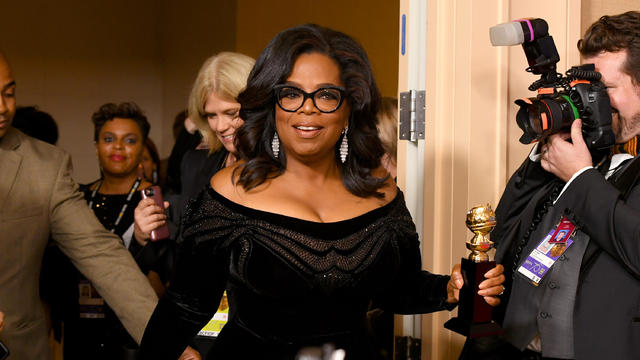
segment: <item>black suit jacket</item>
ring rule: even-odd
[[[574,309],[574,348],[576,359],[640,359],[640,186],[632,182],[624,198],[621,191],[594,169],[589,169],[576,178],[565,191],[557,205],[562,206],[569,216],[590,238],[590,246],[583,260]],[[540,165],[527,159],[510,180],[496,210],[497,226],[491,236],[497,245],[496,259],[505,265],[508,287],[517,246],[530,227],[532,220],[548,200],[554,188],[561,188],[563,184],[556,178],[542,169]],[[506,300],[495,312],[497,320],[501,321],[506,304]],[[629,165],[623,172],[632,171]]]

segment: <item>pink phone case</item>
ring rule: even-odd
[[[163,199],[162,192],[159,186],[152,186],[145,189],[141,190],[142,198],[152,198],[157,205],[164,209],[164,203]],[[150,235],[152,241],[155,241],[169,238],[170,234],[169,230],[168,223],[165,222],[165,224],[154,230],[152,230]]]

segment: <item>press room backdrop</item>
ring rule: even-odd
[[[137,0],[55,1],[1,1],[0,46],[9,57],[18,85],[18,105],[37,105],[57,120],[60,132],[59,146],[71,153],[75,168],[74,176],[78,182],[88,182],[98,177],[90,116],[104,102],[135,101],[145,110],[152,124],[151,136],[159,147],[162,157],[167,157],[173,144],[171,126],[175,114],[185,108],[190,87],[202,62],[209,56],[221,51],[239,51],[255,57],[278,31],[297,24],[313,22],[346,32],[360,41],[368,52],[383,95],[397,96],[398,86],[400,0],[181,0]],[[426,175],[424,203],[424,266],[442,274],[464,253],[464,238],[470,235],[462,224],[465,211],[479,201],[496,202],[507,179],[528,150],[517,143],[518,130],[513,121],[509,99],[518,91],[526,93],[526,89],[515,86],[516,76],[524,76],[524,63],[515,65],[516,56],[524,57],[516,47],[502,55],[484,54],[480,49],[488,39],[487,25],[521,16],[546,16],[541,1],[515,0],[490,0],[493,12],[490,19],[478,18],[476,12],[483,2],[468,0],[425,0],[431,12],[442,17],[428,24],[430,46],[437,48],[437,58],[428,59],[428,87],[442,92],[427,101],[428,120],[434,121],[427,130],[427,151]],[[632,9],[640,9],[640,0],[564,0],[565,11],[548,15],[565,24],[551,28],[557,43],[565,44],[578,38],[587,26],[603,14],[615,14]],[[463,339],[443,329],[442,324],[449,314],[424,317],[422,324],[423,359],[455,359]],[[490,121],[492,128],[477,122],[477,113],[471,105],[481,96],[487,96],[487,87],[495,94],[510,90],[500,105],[489,110],[498,118]],[[503,72],[499,84],[488,84],[481,81],[485,74],[474,75],[469,59],[495,62],[483,64],[482,68]],[[484,134],[498,141],[489,148],[477,147],[473,142]],[[580,60],[562,44],[558,49],[572,65]],[[474,176],[490,176],[489,186],[477,185]],[[489,173],[475,171],[483,162],[490,167]],[[482,161],[468,156],[489,151]],[[513,61],[511,73],[504,70],[505,61]],[[578,9],[579,14],[568,14],[569,9]],[[457,98],[461,106],[457,109],[452,101]],[[400,159],[401,166],[413,166]]]
[[[18,105],[35,105],[52,114],[58,123],[60,132],[59,146],[71,153],[75,169],[74,176],[78,182],[88,182],[99,177],[90,116],[102,103],[109,102],[135,101],[145,110],[152,125],[151,136],[158,146],[162,157],[168,157],[173,143],[171,125],[176,114],[185,107],[191,85],[203,61],[209,56],[222,51],[238,51],[257,57],[269,40],[278,32],[294,25],[313,22],[343,31],[359,40],[369,53],[376,77],[384,95],[395,96],[397,90],[398,0],[371,1],[363,0],[268,0],[188,0],[178,1],[162,0],[98,0],[94,1],[68,0],[54,1],[1,1],[0,46],[6,52],[18,83]]]
[[[72,154],[77,182],[87,182],[98,177],[90,116],[101,104],[111,101],[136,101],[146,112],[152,124],[151,137],[157,144],[163,157],[167,157],[173,144],[171,125],[175,114],[184,108],[192,82],[202,62],[209,56],[221,51],[238,51],[256,57],[277,31],[300,23],[313,22],[347,32],[361,42],[369,53],[379,85],[384,95],[395,96],[397,91],[399,0],[268,0],[190,0],[178,1],[162,0],[98,0],[94,1],[66,0],[56,1],[33,0],[29,1],[3,1],[0,9],[2,13],[0,46],[8,55],[18,82],[18,105],[37,105],[54,116],[60,127],[60,146]],[[582,0],[582,24],[588,24],[601,14],[609,14],[640,7],[637,0],[614,0],[610,1]]]

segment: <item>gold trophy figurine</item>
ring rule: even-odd
[[[466,242],[466,246],[471,252],[467,258],[475,263],[488,262],[490,256],[486,253],[493,247],[493,243],[489,238],[489,234],[496,225],[495,215],[489,203],[486,207],[480,206],[476,206],[467,212],[466,222],[466,226],[475,234],[471,240]]]
[[[495,266],[495,261],[490,261],[488,252],[494,244],[489,238],[489,234],[496,225],[495,214],[490,205],[474,207],[467,212],[466,225],[474,234],[472,239],[466,242],[466,246],[471,252],[467,258],[461,258],[461,269],[464,281],[464,285],[460,292],[460,298],[458,306],[458,316],[447,321],[444,326],[451,330],[471,338],[502,334],[503,330],[499,325],[492,321],[492,307],[484,301],[483,297],[477,294],[479,285],[484,279],[484,274]]]

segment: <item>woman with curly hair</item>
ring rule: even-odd
[[[304,25],[280,32],[261,54],[249,76],[246,90],[239,95],[240,116],[245,122],[236,133],[235,145],[240,156],[240,162],[219,171],[212,178],[209,187],[189,203],[185,216],[184,242],[178,256],[176,275],[147,326],[141,349],[142,359],[176,359],[191,337],[215,310],[225,287],[229,298],[230,318],[208,358],[220,359],[293,359],[303,348],[331,343],[346,352],[347,359],[372,359],[377,358],[366,327],[366,310],[373,299],[395,313],[421,313],[450,309],[455,305],[462,282],[458,269],[453,278],[422,271],[418,237],[401,192],[379,162],[384,152],[376,128],[380,96],[365,52],[354,40],[342,33],[314,25]],[[502,269],[498,268],[489,272],[480,292],[492,305],[500,301],[494,296],[502,291]]]

